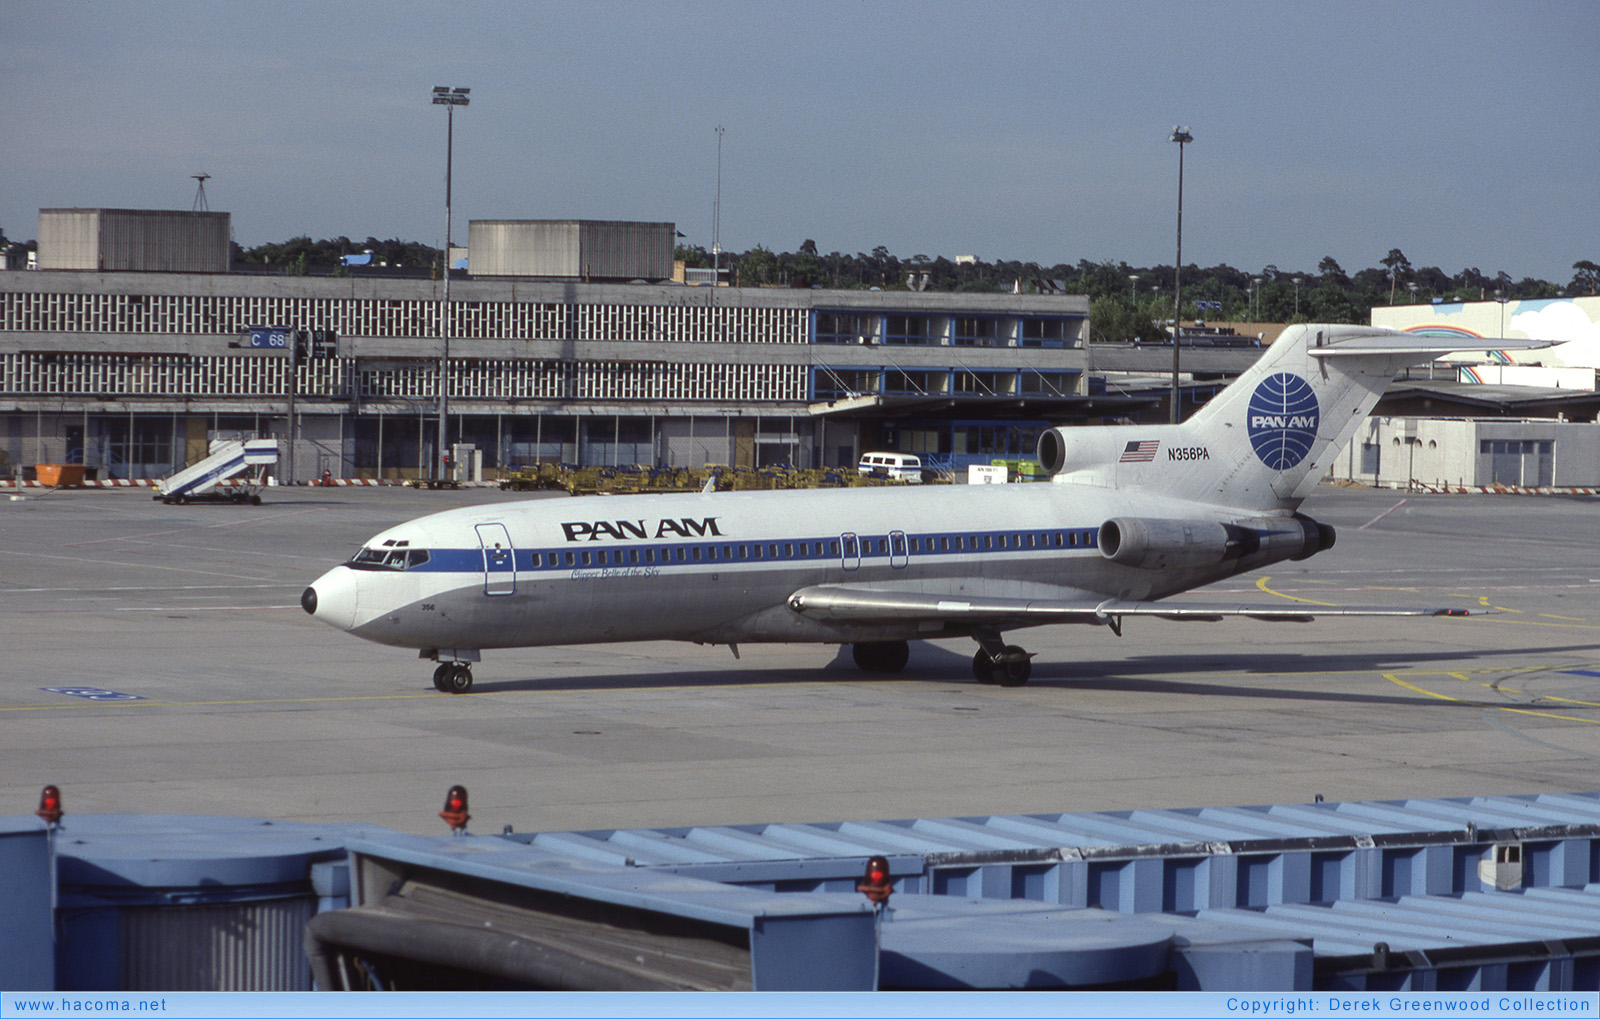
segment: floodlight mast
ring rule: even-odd
[[[448,433],[448,366],[450,339],[450,255],[452,220],[453,118],[454,107],[469,105],[470,88],[443,86],[435,86],[432,91],[432,104],[445,106],[447,110],[447,152],[445,205],[446,223],[442,259],[443,289],[440,316],[441,350],[438,371],[438,425],[435,463],[436,477],[447,481]]]
[[[1173,349],[1171,394],[1169,422],[1176,424],[1181,420],[1180,392],[1181,302],[1181,250],[1182,228],[1183,168],[1184,145],[1194,140],[1187,127],[1174,126],[1169,140],[1179,145],[1178,187],[1177,198],[1177,247],[1174,282]]]

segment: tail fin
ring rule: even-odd
[[[1179,428],[1195,445],[1205,447],[1225,465],[1226,475],[1218,480],[1220,502],[1250,509],[1294,509],[1310,493],[1401,369],[1464,349],[1495,349],[1520,342],[1496,338],[1463,347],[1464,337],[1440,338],[1375,327],[1314,325],[1290,325],[1254,365]]]
[[[1092,429],[1052,429],[1040,439],[1039,460],[1062,481],[1136,488],[1258,512],[1291,511],[1309,494],[1400,370],[1458,350],[1547,347],[1544,341],[1491,338],[1475,342],[1463,336],[1433,337],[1381,328],[1337,325],[1290,325],[1258,361],[1189,420],[1179,425],[1137,425]]]

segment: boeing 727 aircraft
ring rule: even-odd
[[[387,529],[304,591],[301,606],[317,619],[371,641],[414,649],[438,663],[433,679],[438,690],[465,693],[483,649],[673,639],[715,644],[802,642],[849,644],[861,669],[896,673],[908,662],[908,640],[969,636],[978,643],[972,670],[979,681],[1013,687],[1028,681],[1032,655],[1004,639],[1009,630],[1050,623],[1102,624],[1118,634],[1130,616],[1216,621],[1228,616],[1303,622],[1315,615],[1464,615],[1442,609],[1285,608],[1159,604],[1162,598],[1281,561],[1304,559],[1334,545],[1334,531],[1296,511],[1398,371],[1470,344],[1362,326],[1290,326],[1252,367],[1185,423],[1050,429],[1037,448],[1051,483],[636,496],[526,501],[440,512]],[[1493,339],[1481,348],[1543,346],[1533,341]]]

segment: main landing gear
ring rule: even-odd
[[[852,656],[856,665],[863,670],[887,673],[898,673],[905,667],[909,658],[909,647],[907,641],[884,641],[880,642],[859,642],[852,645]]]
[[[972,666],[975,678],[981,683],[1012,687],[1023,686],[1031,676],[1031,659],[1034,655],[1017,646],[1004,644],[998,631],[984,628],[974,634],[974,638],[981,644],[974,656]]]
[[[463,694],[470,691],[473,681],[470,665],[463,662],[441,662],[433,673],[433,684],[438,691],[455,694]]]

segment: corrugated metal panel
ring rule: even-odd
[[[664,223],[580,221],[580,271],[583,276],[595,278],[660,280],[672,276],[674,224]]]
[[[8,991],[27,990],[56,990],[56,977],[52,946],[53,929],[49,835],[37,817],[0,819],[0,873],[6,876],[0,886],[0,972],[0,988]]]
[[[98,268],[99,248],[99,209],[42,209],[39,214],[38,251],[38,268],[46,270],[94,270]]]
[[[315,911],[315,899],[309,896],[290,899],[210,905],[137,907],[121,910],[121,991],[299,991],[311,989],[310,971],[303,954],[304,929]]]
[[[653,223],[577,220],[474,220],[469,223],[470,266],[473,276],[523,276],[597,280],[661,280],[671,278],[675,227],[673,223]]]
[[[122,271],[226,273],[229,269],[230,217],[229,213],[153,210],[102,209],[52,209],[40,211],[40,268],[47,269]]]

